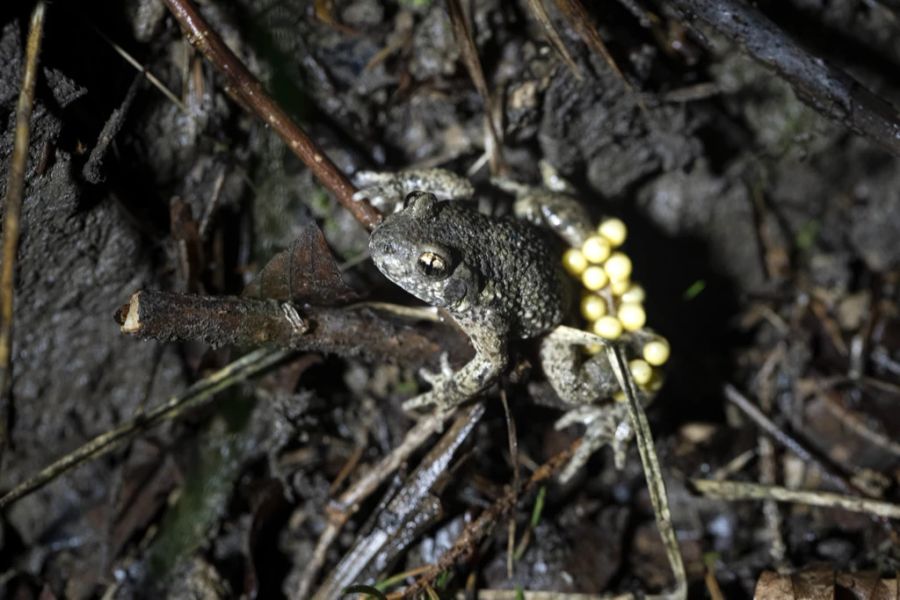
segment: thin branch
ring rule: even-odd
[[[505,387],[501,387],[500,392],[500,396],[504,412],[505,420],[507,427],[507,434],[510,457],[510,461],[513,469],[513,477],[512,488],[517,491],[521,484],[521,479],[518,456],[518,439],[515,421],[511,413]],[[507,556],[507,577],[512,578],[514,574],[515,550],[516,522],[514,518],[509,518],[508,523]]]
[[[566,326],[559,326],[549,334],[555,340],[587,346],[596,345],[604,348],[609,362],[615,377],[626,398],[630,422],[635,434],[636,443],[655,516],[658,531],[665,547],[668,560],[675,579],[675,587],[673,591],[662,595],[661,598],[684,599],[687,593],[687,583],[683,560],[672,522],[668,496],[648,420],[626,361],[621,343],[612,343],[601,337],[589,332]]]
[[[5,199],[5,213],[3,229],[2,260],[0,267],[0,457],[5,450],[8,440],[8,419],[11,409],[11,354],[16,258],[20,234],[20,224],[30,137],[30,121],[33,108],[39,50],[41,46],[45,13],[45,2],[38,0],[31,17],[22,84],[17,105],[14,144],[10,162]]]
[[[136,292],[120,310],[117,319],[123,332],[145,339],[172,341],[200,340],[215,346],[233,345],[247,347],[270,346],[372,359],[390,358],[407,365],[421,365],[445,348],[454,359],[467,351],[462,334],[445,328],[436,329],[431,337],[426,332],[380,316],[376,311],[364,306],[335,308],[300,306],[287,302],[231,297],[211,297],[150,290]]]
[[[477,48],[467,19],[463,10],[460,0],[447,0],[448,10],[454,32],[455,38],[462,54],[467,70],[485,106],[485,117],[493,144],[490,154],[492,175],[502,174],[507,170],[502,151],[502,138],[495,122],[495,115],[502,112],[495,109],[495,100],[489,89],[478,54]]]
[[[670,0],[670,4],[682,13],[684,20],[691,25],[698,18],[730,40],[742,46],[751,57],[775,72],[789,84],[802,101],[827,118],[839,123],[875,142],[893,154],[900,156],[900,115],[894,106],[870,91],[844,71],[830,65],[805,50],[776,25],[747,2],[736,0]]]
[[[707,497],[731,501],[752,500],[773,500],[779,502],[787,502],[827,508],[834,508],[867,514],[874,517],[893,519],[900,519],[900,505],[861,497],[826,492],[793,490],[779,486],[767,486],[755,483],[732,481],[719,481],[694,479],[690,482],[698,492]]]
[[[406,537],[409,527],[416,527],[422,517],[422,511],[429,501],[436,503],[437,513],[440,513],[439,482],[445,481],[451,460],[479,422],[484,413],[484,407],[481,402],[460,410],[457,417],[437,443],[433,445],[412,474],[408,476],[402,488],[393,492],[390,501],[384,500],[378,513],[389,518],[375,516],[376,526],[363,537],[358,537],[352,548],[347,552],[313,596],[313,600],[326,600],[337,597],[341,589],[358,579],[373,559],[380,563],[387,561],[384,555],[396,542],[397,536]]]
[[[762,430],[775,441],[805,462],[816,466],[822,471],[823,477],[834,485],[845,491],[856,488],[843,474],[836,472],[834,468],[818,457],[802,443],[780,428],[760,410],[757,406],[738,390],[730,384],[725,384],[724,392],[727,399],[738,408]]]
[[[370,231],[381,221],[381,214],[365,200],[353,200],[352,196],[357,190],[338,168],[316,144],[266,92],[260,82],[225,44],[221,37],[211,28],[190,0],[163,0],[182,28],[191,44],[227,79],[228,89],[276,132],[312,172],[322,185],[332,193],[338,202]]]
[[[571,71],[577,80],[582,81],[584,77],[579,67],[569,52],[552,21],[543,4],[544,0],[528,0],[528,6],[535,18],[541,26],[551,45]]]
[[[556,4],[561,13],[565,16],[571,26],[576,30],[583,41],[590,49],[601,56],[613,72],[621,81],[628,93],[633,97],[638,108],[649,118],[649,112],[643,100],[633,87],[619,67],[593,23],[591,17],[580,0],[556,0]]]
[[[613,595],[607,594],[597,594],[545,591],[537,591],[516,589],[510,590],[500,589],[482,588],[477,590],[477,599],[482,600],[635,600],[636,596],[631,593],[617,594]]]
[[[98,28],[95,26],[91,25],[97,35],[109,44],[113,49],[119,55],[135,69],[140,73],[155,87],[184,113],[188,110],[184,103],[172,91],[144,65],[142,64],[122,47],[111,39]]]
[[[68,471],[84,463],[105,455],[121,445],[124,441],[163,422],[177,417],[186,411],[207,404],[216,393],[257,374],[288,356],[291,351],[283,350],[256,350],[192,385],[189,389],[148,411],[94,438],[77,449],[61,458],[17,486],[0,498],[0,510],[26,495],[42,487]]]
[[[414,583],[398,594],[392,594],[391,597],[414,598],[418,592],[433,584],[440,573],[451,568],[459,561],[470,555],[484,538],[490,534],[496,524],[517,505],[518,501],[534,491],[537,486],[557,473],[571,458],[581,442],[580,437],[568,447],[554,456],[535,470],[520,490],[510,489],[479,515],[477,519],[469,523],[453,544],[440,558],[437,563],[428,566]]]
[[[616,379],[626,398],[630,423],[635,434],[636,443],[655,516],[658,531],[666,549],[667,557],[675,579],[675,587],[673,591],[662,595],[661,597],[682,599],[686,597],[687,585],[683,560],[671,518],[671,513],[666,489],[648,420],[626,361],[622,343],[613,343],[593,333],[566,326],[559,326],[549,334],[553,339],[573,344],[589,346],[595,345],[604,348],[609,362]]]
[[[635,433],[636,442],[656,521],[658,531],[665,547],[668,560],[675,579],[675,589],[670,593],[664,595],[668,598],[681,599],[687,598],[687,579],[682,556],[672,521],[667,492],[649,424],[625,358],[621,344],[606,344],[606,354],[618,382],[627,399],[630,420]]]
[[[325,563],[327,552],[345,524],[359,508],[361,503],[370,495],[435,432],[439,431],[451,414],[439,412],[422,419],[411,429],[407,432],[402,442],[386,456],[373,468],[367,472],[328,507],[328,525],[320,535],[312,556],[308,561],[300,580],[295,597],[302,598],[309,597],[312,586],[321,568]],[[477,414],[474,407],[470,407],[461,414],[459,419],[471,419]]]
[[[824,402],[825,408],[840,420],[841,424],[869,442],[892,454],[895,458],[900,456],[900,443],[889,435],[873,429],[871,425],[865,418],[855,411],[845,406],[835,395],[833,390],[824,389],[823,385],[818,385],[818,390]]]
[[[591,17],[579,0],[556,0],[556,4],[561,13],[565,16],[571,26],[575,28],[581,38],[590,49],[600,55],[615,74],[628,85],[623,73],[610,53],[605,43],[593,25]]]

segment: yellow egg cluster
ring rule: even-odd
[[[570,248],[563,254],[563,267],[573,276],[580,280],[585,290],[580,307],[581,313],[588,323],[587,330],[609,340],[618,340],[629,333],[641,330],[646,325],[646,313],[643,305],[645,294],[643,288],[631,281],[632,263],[629,257],[617,248],[627,239],[627,227],[620,219],[610,218],[602,221],[597,228],[596,233],[588,238],[580,248]],[[656,391],[662,380],[658,369],[668,360],[670,351],[668,341],[656,335],[642,345],[642,357],[631,360],[629,365],[634,381],[645,390]],[[600,348],[591,348],[592,353]]]

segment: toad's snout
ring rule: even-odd
[[[371,236],[369,242],[369,248],[370,252],[373,257],[382,256],[389,256],[395,254],[397,251],[397,245],[391,240],[389,236],[384,235],[380,229],[374,231]]]

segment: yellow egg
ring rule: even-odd
[[[617,281],[627,280],[631,273],[632,269],[632,264],[630,258],[622,252],[614,252],[607,260],[603,266],[610,280]]]
[[[617,318],[610,316],[604,316],[594,321],[592,329],[595,334],[609,340],[616,340],[622,335],[622,324]]]
[[[641,359],[635,359],[629,362],[629,369],[633,379],[638,386],[645,386],[651,381],[653,374],[653,368],[645,361]]]
[[[667,341],[661,338],[648,341],[643,347],[642,354],[645,360],[651,365],[656,366],[660,366],[666,363],[670,355],[670,347]]]
[[[607,306],[604,299],[594,294],[590,294],[584,296],[581,302],[581,313],[588,321],[593,321],[607,314]]]
[[[623,391],[619,390],[613,394],[613,400],[618,403],[624,403],[627,399],[625,394]]]
[[[653,374],[650,381],[648,383],[644,388],[646,391],[654,393],[658,391],[662,386],[664,382],[664,376],[659,369],[653,369]]]
[[[602,288],[608,281],[608,277],[604,269],[598,266],[590,266],[584,270],[581,276],[583,285],[590,291],[596,291]]]
[[[644,289],[639,285],[631,283],[625,291],[621,293],[621,298],[623,302],[644,303],[646,296]]]
[[[619,246],[624,242],[627,236],[627,229],[625,224],[620,219],[614,218],[603,220],[598,227],[598,233],[609,241],[612,246]]]
[[[570,248],[563,254],[563,266],[567,272],[574,276],[580,276],[587,267],[588,263],[586,258],[580,250],[574,248]]]
[[[587,238],[582,247],[582,253],[589,262],[596,264],[602,264],[610,255],[611,249],[610,244],[606,239],[598,235]]]
[[[609,287],[613,294],[617,296],[621,296],[626,293],[630,286],[632,285],[629,279],[624,279],[622,280],[614,280],[610,281]]]
[[[644,309],[639,303],[624,303],[619,306],[617,313],[617,318],[621,321],[623,328],[627,331],[635,331],[643,327],[646,322],[646,314]]]
[[[649,382],[644,389],[655,394],[662,386],[662,384],[666,382],[666,378],[662,371],[658,369],[653,369],[653,376],[650,380],[650,384]]]
[[[585,351],[590,355],[594,355],[600,352],[603,348],[602,346],[595,344],[591,345],[589,345],[585,347]]]

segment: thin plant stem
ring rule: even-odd
[[[182,393],[112,429],[97,436],[74,451],[64,456],[17,486],[0,498],[0,511],[17,500],[49,483],[61,475],[86,462],[94,460],[109,453],[120,446],[122,442],[161,423],[177,417],[187,411],[208,403],[216,393],[236,384],[262,371],[287,357],[292,351],[282,350],[261,349],[250,353],[196,383]]]
[[[20,235],[20,222],[30,137],[30,121],[33,108],[38,59],[42,39],[45,14],[45,2],[38,0],[31,16],[29,35],[27,40],[25,63],[21,89],[17,105],[14,144],[10,162],[5,199],[5,211],[2,247],[2,264],[0,268],[0,457],[6,448],[8,440],[8,421],[11,410],[11,352],[16,258]]]

